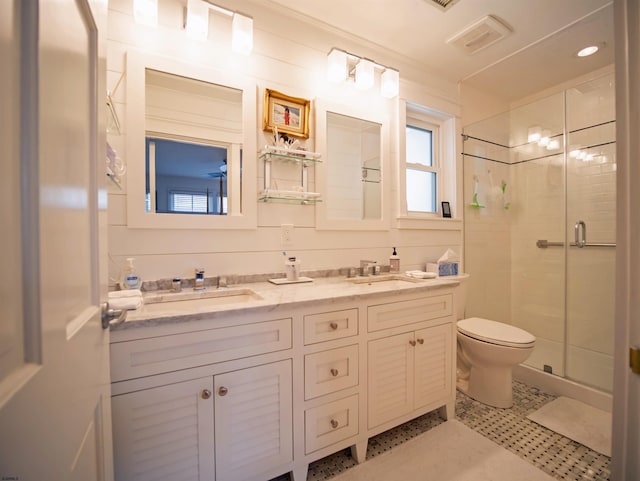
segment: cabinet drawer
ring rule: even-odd
[[[371,332],[408,324],[446,317],[452,315],[453,311],[453,298],[452,294],[435,296],[370,306],[368,308],[368,331]]]
[[[310,399],[353,386],[358,385],[358,345],[352,345],[336,349],[305,355],[305,399]]]
[[[358,434],[358,395],[354,395],[347,398],[319,406],[305,411],[305,453],[308,454],[355,435]]]
[[[307,315],[304,316],[304,344],[307,345],[357,335],[358,333],[358,308],[338,311]]]
[[[111,343],[111,377],[113,382],[219,362],[291,348],[291,318],[282,319],[201,331],[116,343]]]

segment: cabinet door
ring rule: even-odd
[[[393,336],[368,342],[368,427],[372,428],[390,420],[408,413],[413,410],[414,382],[414,366],[413,358],[415,348],[411,345],[414,341],[414,336],[412,332]]]
[[[292,461],[292,372],[290,359],[279,362],[222,374],[214,377],[215,401],[216,475],[216,481],[227,481],[256,478],[261,474],[285,463]]]
[[[213,395],[213,377],[207,377],[112,397],[113,440],[115,467],[115,477],[118,481],[159,480],[209,481],[214,479]]]
[[[452,347],[453,329],[452,324],[449,323],[415,332],[415,409],[419,408],[436,401],[449,397],[453,386],[452,380],[454,368],[452,364],[453,360],[453,351]]]

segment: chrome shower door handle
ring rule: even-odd
[[[575,241],[575,245],[580,248],[584,248],[587,242],[586,239],[586,223],[581,220],[576,222],[574,227]]]

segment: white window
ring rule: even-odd
[[[170,192],[170,209],[172,212],[193,213],[208,213],[208,209],[207,194],[205,193]]]
[[[401,135],[400,174],[399,181],[402,201],[399,207],[399,227],[417,227],[421,221],[442,218],[441,206],[443,201],[449,202],[453,208],[455,219],[456,191],[456,166],[455,147],[456,117],[425,107],[414,104],[407,103],[402,120],[403,130]]]
[[[438,159],[435,154],[438,135],[438,127],[418,120],[408,118],[406,128],[406,156],[405,160],[406,168],[406,199],[408,212],[431,213],[437,212],[438,200],[438,181],[440,173]]]

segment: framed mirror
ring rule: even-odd
[[[324,161],[319,170],[318,177],[320,191],[323,195],[323,204],[318,206],[318,227],[330,229],[377,230],[389,228],[389,214],[387,176],[388,155],[386,151],[388,143],[388,131],[384,115],[368,112],[364,114],[360,111],[334,106],[324,105],[319,101],[317,135],[319,148],[322,152]]]
[[[126,153],[128,166],[127,193],[128,227],[155,228],[219,229],[256,228],[256,163],[255,86],[234,75],[179,62],[171,59],[131,51],[127,53]]]

